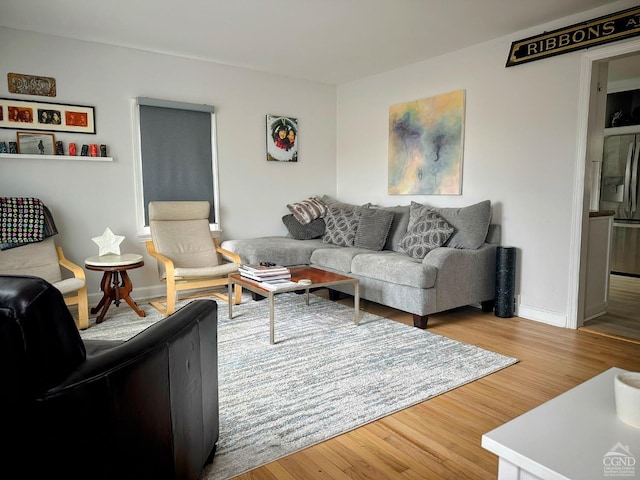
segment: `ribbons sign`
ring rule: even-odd
[[[508,67],[595,46],[640,35],[640,7],[635,7],[564,28],[547,32],[518,41],[512,43],[506,65]]]

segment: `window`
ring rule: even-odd
[[[148,218],[148,204],[152,201],[205,200],[211,203],[210,223],[213,231],[219,229],[219,206],[215,127],[215,114],[213,106],[184,103],[140,97],[135,100],[134,111],[135,123],[139,129],[136,137],[138,156],[136,164],[136,212],[139,235],[146,237],[149,235]]]

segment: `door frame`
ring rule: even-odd
[[[587,250],[587,234],[589,211],[591,190],[589,182],[589,145],[591,141],[589,123],[596,114],[594,107],[595,101],[590,94],[597,89],[597,79],[599,71],[599,64],[611,58],[632,53],[640,53],[640,40],[629,40],[582,53],[579,88],[579,97],[577,117],[577,132],[573,208],[570,243],[569,288],[567,327],[575,329],[583,324],[584,316],[584,306],[586,286]],[[603,126],[601,135],[605,135]]]

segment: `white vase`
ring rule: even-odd
[[[624,422],[636,428],[640,428],[640,372],[624,372],[616,375],[614,382],[614,390],[617,417]]]

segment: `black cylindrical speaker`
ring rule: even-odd
[[[499,246],[496,252],[496,294],[495,315],[499,317],[506,318],[513,317],[514,311],[516,271],[516,251],[515,247],[503,247]]]

